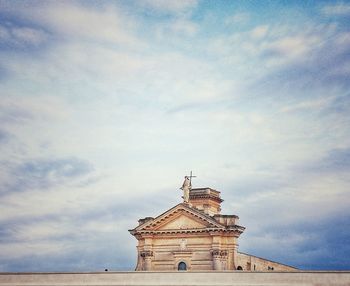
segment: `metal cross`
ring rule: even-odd
[[[192,170],[190,173],[190,176],[186,176],[189,177],[190,181],[190,186],[192,186],[191,181],[192,178],[196,178],[197,177],[192,175]]]

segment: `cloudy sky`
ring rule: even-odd
[[[182,178],[192,170],[198,176],[193,182],[194,187],[211,187],[221,191],[224,200],[222,213],[240,215],[240,223],[247,228],[240,240],[240,251],[271,259],[305,269],[350,269],[350,175],[350,3],[339,1],[147,1],[0,1],[0,271],[73,271],[134,270],[136,259],[136,240],[127,230],[136,227],[138,218],[158,215],[180,202]]]

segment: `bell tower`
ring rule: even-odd
[[[189,197],[189,202],[191,206],[197,209],[202,211],[206,214],[213,216],[221,213],[221,202],[224,202],[223,201],[220,196],[220,192],[208,187],[206,188],[194,188],[190,190]]]

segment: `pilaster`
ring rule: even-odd
[[[213,261],[213,270],[228,270],[228,253],[230,253],[226,250],[214,249],[210,252],[212,253]]]
[[[152,265],[153,251],[147,250],[146,251],[142,251],[140,252],[140,256],[143,258],[144,262],[143,267],[144,265],[143,270],[148,271],[152,270]]]
[[[221,259],[220,252],[222,252],[218,249],[214,249],[212,250],[213,262],[213,270],[221,270]]]

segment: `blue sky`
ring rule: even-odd
[[[222,213],[240,215],[240,223],[247,228],[240,240],[239,250],[305,269],[350,269],[350,227],[348,223],[350,216],[350,119],[350,3],[342,1],[134,1],[1,1],[0,11],[0,271],[62,271],[133,270],[136,262],[136,240],[126,231],[136,226],[138,218],[159,215],[181,201],[180,187],[184,176],[192,169],[197,176],[193,183],[195,188],[207,186],[220,190],[224,199]]]

